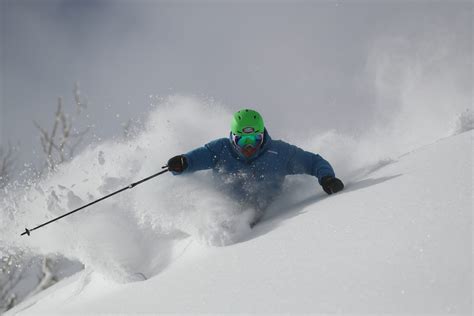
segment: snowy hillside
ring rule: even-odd
[[[127,214],[105,202],[99,214],[93,215],[96,209],[73,219],[67,229],[75,230],[71,239],[76,240],[82,235],[92,236],[89,242],[64,241],[55,243],[46,235],[67,236],[61,225],[36,232],[29,241],[35,243],[52,243],[46,251],[60,250],[67,254],[67,246],[71,246],[85,264],[86,269],[22,303],[6,314],[22,314],[175,312],[192,313],[204,312],[309,313],[341,312],[346,313],[472,313],[472,178],[472,130],[417,149],[392,160],[386,160],[361,170],[351,178],[343,193],[328,197],[314,182],[311,186],[306,177],[295,177],[287,181],[286,191],[275,203],[263,221],[251,231],[240,229],[236,243],[218,248],[213,240],[228,237],[222,231],[211,236],[197,232],[206,227],[208,233],[215,222],[210,220],[199,226],[195,220],[177,219],[166,213],[157,217],[148,212],[142,216],[153,224],[151,228],[145,225],[141,234],[133,233],[125,220],[119,221],[115,216]],[[212,194],[206,193],[201,199],[182,202],[181,206],[194,205],[201,215],[211,217]],[[179,180],[167,175],[135,193],[139,196],[162,193],[156,183]],[[177,218],[197,216],[195,212],[174,207]],[[181,234],[162,223],[180,227]],[[125,284],[116,274],[127,275]],[[92,243],[102,255],[92,253]],[[78,222],[88,216],[94,219],[87,222]],[[140,207],[149,210],[146,200]],[[117,269],[117,261],[127,268]],[[124,182],[116,179],[114,187]],[[132,202],[144,201],[135,196]],[[198,190],[197,185],[190,185],[192,190]],[[94,227],[96,222],[106,226]],[[128,203],[125,197],[120,203]]]

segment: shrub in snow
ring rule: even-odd
[[[474,114],[472,110],[471,109],[467,109],[459,115],[456,122],[455,131],[456,134],[462,133],[470,130],[474,129]]]

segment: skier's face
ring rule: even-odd
[[[249,158],[255,154],[263,143],[264,134],[262,132],[261,134],[251,135],[244,135],[240,136],[238,135],[232,134],[232,140],[235,146],[245,157]]]

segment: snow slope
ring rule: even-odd
[[[473,130],[435,142],[403,155],[396,160],[388,161],[359,171],[347,186],[343,193],[328,197],[316,185],[309,186],[304,178],[289,179],[286,191],[269,211],[263,222],[241,236],[238,243],[222,247],[207,246],[192,235],[171,238],[173,245],[165,263],[158,262],[160,268],[147,270],[148,280],[140,280],[144,275],[135,274],[137,282],[121,283],[94,268],[89,268],[61,282],[10,310],[7,314],[51,314],[74,313],[78,314],[147,312],[216,313],[328,313],[332,312],[353,313],[447,313],[472,314],[472,199],[473,195],[472,148]],[[140,257],[133,259],[147,261],[154,258],[153,254],[136,253]],[[155,251],[160,252],[160,243],[166,248],[169,244],[158,238]]]

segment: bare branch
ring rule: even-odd
[[[42,147],[44,152],[47,153],[48,151],[48,144],[51,142],[49,138],[48,132],[43,129],[36,121],[33,121],[34,125],[38,128],[42,135],[40,138]]]
[[[58,106],[56,114],[52,132],[51,135],[48,149],[47,153],[48,157],[51,156],[54,143],[54,141],[53,141],[56,135],[57,129],[59,124],[60,118],[62,111],[62,104],[63,102],[62,97],[59,97],[58,100]]]
[[[7,149],[1,148],[0,149],[0,188],[4,187],[10,178],[11,174],[12,173],[14,169],[15,153],[16,149],[12,146],[10,142],[9,141]]]
[[[81,93],[79,83],[77,82],[75,83],[74,92],[74,98],[76,106],[76,115],[78,115],[80,114],[82,109],[86,109],[87,107],[87,101],[82,99],[81,97]]]
[[[79,146],[88,130],[78,133],[73,133],[73,116],[69,115],[65,112],[63,98],[59,97],[53,125],[51,133],[50,133],[36,122],[34,122],[35,125],[41,133],[40,138],[42,148],[46,156],[47,165],[50,169],[54,169],[56,165],[61,163],[73,157],[75,149]],[[86,104],[81,100],[79,86],[76,82],[74,90],[74,100],[77,111],[76,115],[80,114],[82,108],[86,108]]]
[[[82,141],[84,136],[86,135],[89,130],[89,128],[86,128],[84,131],[74,134],[73,138],[77,138],[75,142],[70,146],[69,145],[70,151],[70,153],[72,157],[75,151]]]

